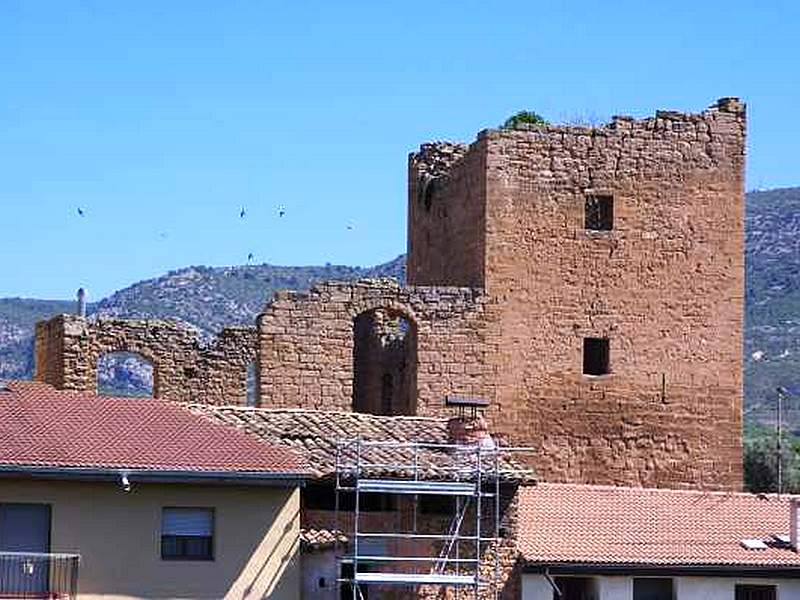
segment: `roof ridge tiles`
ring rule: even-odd
[[[621,493],[628,492],[650,493],[667,495],[668,494],[698,496],[742,497],[753,498],[783,500],[799,496],[791,494],[783,493],[784,494],[725,490],[713,490],[682,488],[672,488],[621,486],[606,484],[564,483],[540,481],[538,485],[543,488],[552,488],[571,489],[591,491],[616,491]]]

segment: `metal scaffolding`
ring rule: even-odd
[[[532,449],[497,447],[493,444],[447,444],[416,442],[386,442],[364,441],[359,438],[339,442],[336,459],[336,513],[337,529],[342,520],[340,513],[345,512],[352,521],[349,531],[349,551],[342,560],[339,584],[352,590],[353,600],[363,600],[367,586],[438,586],[454,588],[456,598],[478,598],[482,589],[497,597],[500,575],[499,557],[501,480],[513,481],[532,473],[500,455]],[[396,498],[399,506],[401,498],[412,499],[403,506],[410,509],[410,529],[389,531],[389,521],[383,530],[371,531],[365,526],[364,499],[371,494],[381,494]],[[452,507],[447,531],[419,531],[419,499],[428,496],[448,497]],[[342,507],[344,495],[350,495],[353,506],[345,511]],[[482,554],[494,543],[495,547],[492,558],[487,562]],[[390,543],[396,547],[394,551],[387,550]]]

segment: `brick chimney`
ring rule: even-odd
[[[490,433],[486,422],[482,416],[462,416],[464,415],[450,418],[447,424],[449,442],[453,444],[469,444],[467,445],[480,444],[483,448],[492,449],[495,447],[495,443]]]
[[[796,552],[800,551],[800,536],[798,530],[800,523],[798,519],[798,511],[800,511],[800,498],[791,498],[789,503],[790,509],[790,542],[792,549]]]
[[[488,427],[481,414],[482,410],[486,409],[489,404],[488,400],[483,398],[455,396],[446,396],[445,401],[445,406],[458,409],[458,416],[448,419],[448,434],[449,442],[453,444],[462,444],[469,445],[480,444],[483,449],[494,449],[496,445],[489,432]]]

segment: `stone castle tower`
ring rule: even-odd
[[[175,400],[395,414],[444,415],[446,396],[476,396],[490,401],[486,414],[494,432],[507,443],[536,447],[536,467],[542,480],[738,490],[742,480],[741,451],[744,169],[745,110],[739,101],[728,97],[698,115],[663,112],[642,121],[621,116],[600,128],[541,126],[523,130],[484,130],[472,144],[428,143],[409,158],[408,285],[382,280],[321,284],[306,292],[283,292],[267,304],[254,327],[224,330],[216,340],[202,342],[176,323],[94,319],[65,315],[37,325],[36,378],[66,389],[95,389],[98,359],[111,351],[136,352],[152,363],[156,396]],[[254,375],[255,398],[247,399],[248,373]]]
[[[661,111],[653,118],[638,121],[618,116],[605,128],[535,126],[526,131],[485,130],[471,145],[427,144],[409,158],[408,283],[415,286],[448,285],[482,287],[490,300],[486,315],[497,351],[489,355],[498,376],[492,414],[495,426],[519,443],[536,439],[546,452],[539,469],[548,479],[626,482],[634,471],[647,484],[660,485],[683,481],[737,488],[741,481],[741,446],[745,111],[740,101],[727,97],[697,116]]]

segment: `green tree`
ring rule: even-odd
[[[778,492],[776,433],[772,430],[764,427],[747,427],[745,433],[743,464],[745,488],[749,491],[771,493]],[[800,439],[790,433],[784,432],[782,442],[782,479],[781,492],[786,493],[799,493],[800,486]]]
[[[525,125],[533,125],[537,126],[542,125],[547,125],[547,121],[537,113],[532,111],[520,111],[507,119],[502,126],[502,129],[517,129],[521,128]]]

